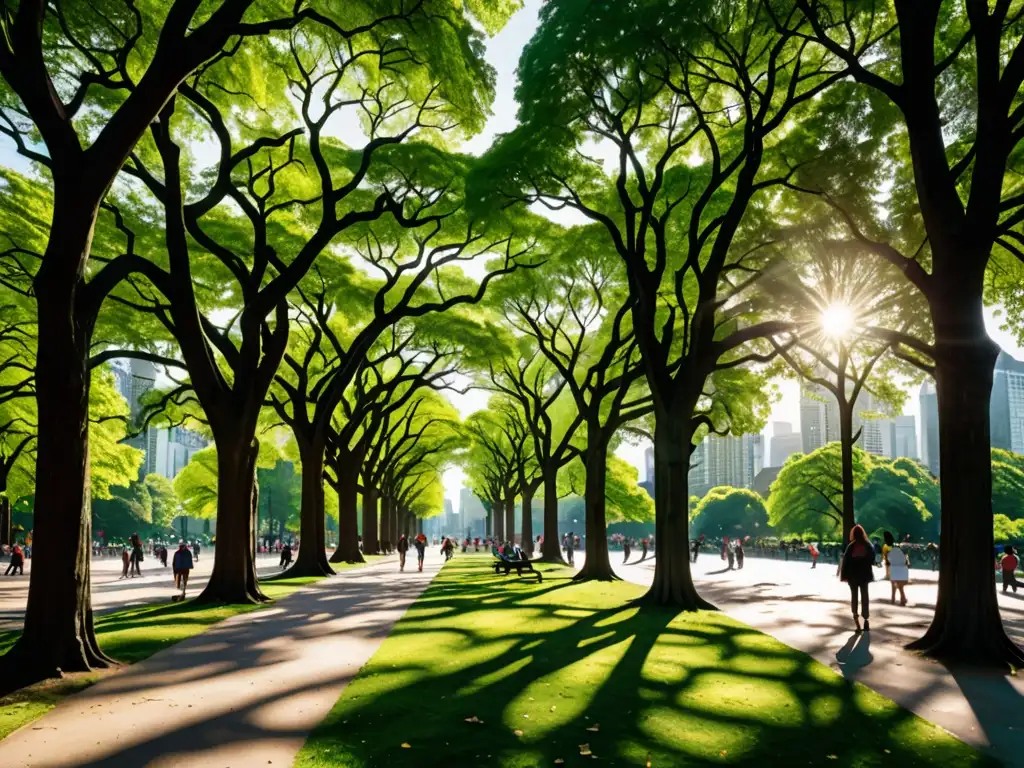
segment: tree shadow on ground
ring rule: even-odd
[[[511,582],[482,572],[481,563],[468,559],[448,565],[401,622],[307,743],[296,766],[549,765],[558,759],[571,766],[598,757],[606,764],[664,766],[751,763],[845,765],[986,765],[988,760],[907,711],[768,636],[715,612],[686,613],[628,605],[643,589],[623,582],[572,584],[570,569],[546,569],[544,583]]]

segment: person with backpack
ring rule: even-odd
[[[427,539],[423,532],[419,533],[414,541],[414,545],[417,551],[418,563],[418,570],[422,572],[424,562]]]
[[[857,633],[863,630],[858,615],[858,596],[860,599],[860,610],[864,620],[863,631],[870,630],[869,617],[869,598],[868,585],[874,580],[873,569],[875,558],[875,551],[862,526],[854,525],[850,533],[850,542],[843,555],[839,568],[841,580],[849,585],[851,596],[851,607]]]
[[[404,571],[404,570],[409,544],[405,534],[400,535],[396,548],[399,556],[400,573]]]

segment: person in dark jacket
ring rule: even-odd
[[[404,534],[399,537],[396,548],[399,556],[400,572],[404,570],[409,544],[405,535]]]
[[[292,550],[290,542],[282,547],[279,567],[283,569],[287,568],[291,564],[292,558]]]
[[[850,531],[850,542],[845,551],[840,566],[840,579],[849,585],[851,594],[851,607],[857,632],[862,630],[858,614],[858,596],[861,604],[860,609],[864,620],[863,631],[870,631],[868,585],[874,580],[873,569],[875,558],[875,551],[862,526],[856,524]]]
[[[19,545],[15,544],[11,551],[10,563],[5,574],[24,575],[24,557],[22,549]]]
[[[188,578],[190,571],[193,567],[193,557],[183,540],[179,542],[179,548],[175,553],[172,560],[172,568],[174,576],[176,588],[180,588],[181,592],[179,596],[175,596],[175,601],[184,600]]]

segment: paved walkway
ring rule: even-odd
[[[0,741],[0,766],[25,766],[29,768],[97,767],[110,768],[251,768],[255,766],[290,766],[311,729],[325,717],[349,681],[377,649],[394,624],[429,583],[440,567],[440,557],[429,558],[424,572],[398,573],[395,560],[350,571],[305,588],[263,611],[236,616],[122,671],[71,697],[41,719]]]
[[[747,558],[743,571],[722,571],[727,566],[716,556],[702,553],[694,567],[694,578],[702,595],[733,617],[807,653],[841,673],[868,686],[924,718],[942,726],[967,743],[986,749],[1008,766],[1024,766],[1024,676],[1013,677],[975,669],[951,669],[904,650],[904,644],[924,634],[934,611],[937,586],[933,572],[915,570],[911,572],[912,584],[906,588],[909,606],[890,605],[890,583],[877,580],[871,587],[871,633],[853,633],[848,587],[836,578],[836,566],[823,563],[811,571],[809,563]],[[1024,593],[1000,595],[999,601],[1006,631],[1019,644],[1024,645]],[[619,576],[642,585],[652,583],[654,561],[623,566],[613,554],[613,566]],[[883,578],[879,568],[875,578]]]
[[[120,558],[94,557],[91,562],[92,605],[96,614],[158,602],[165,602],[174,594],[173,577],[170,566],[170,559],[174,552],[169,552],[169,566],[163,567],[155,557],[147,556],[141,565],[142,577],[120,579],[122,564]],[[3,576],[0,569],[0,632],[22,629],[32,561],[29,559],[24,576]],[[189,592],[196,596],[205,586],[212,570],[215,550],[207,547],[202,552],[190,577]],[[278,554],[257,555],[257,570],[261,578],[280,571]]]

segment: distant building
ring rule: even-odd
[[[654,479],[655,475],[654,460],[654,450],[652,445],[645,450],[644,458],[645,472],[645,479],[637,484],[642,488],[653,498],[655,497],[655,486]]]
[[[459,520],[460,528],[459,535],[481,536],[485,536],[487,512],[481,501],[473,492],[471,488],[463,487],[460,491]]]
[[[993,373],[993,386],[990,401],[990,414],[991,444],[993,448],[998,448],[1024,454],[1024,362],[1016,360],[1003,350],[998,356]]]
[[[751,489],[767,500],[771,485],[778,476],[782,468],[779,466],[770,466],[762,469],[755,477]]]
[[[900,415],[893,420],[893,434],[894,442],[892,458],[908,458],[916,460],[919,458],[916,420],[913,415]]]
[[[802,437],[801,433],[794,431],[791,422],[773,422],[773,434],[770,440],[770,445],[768,467],[781,467],[790,456],[803,450]]]
[[[689,476],[689,491],[691,495],[703,496],[711,488],[721,485],[751,488],[756,475],[762,470],[764,462],[764,451],[763,436],[757,435],[726,436],[708,435],[697,447],[691,457]]]
[[[921,419],[921,460],[934,475],[938,476],[940,472],[937,394],[933,382],[929,380],[922,384],[919,395]]]

